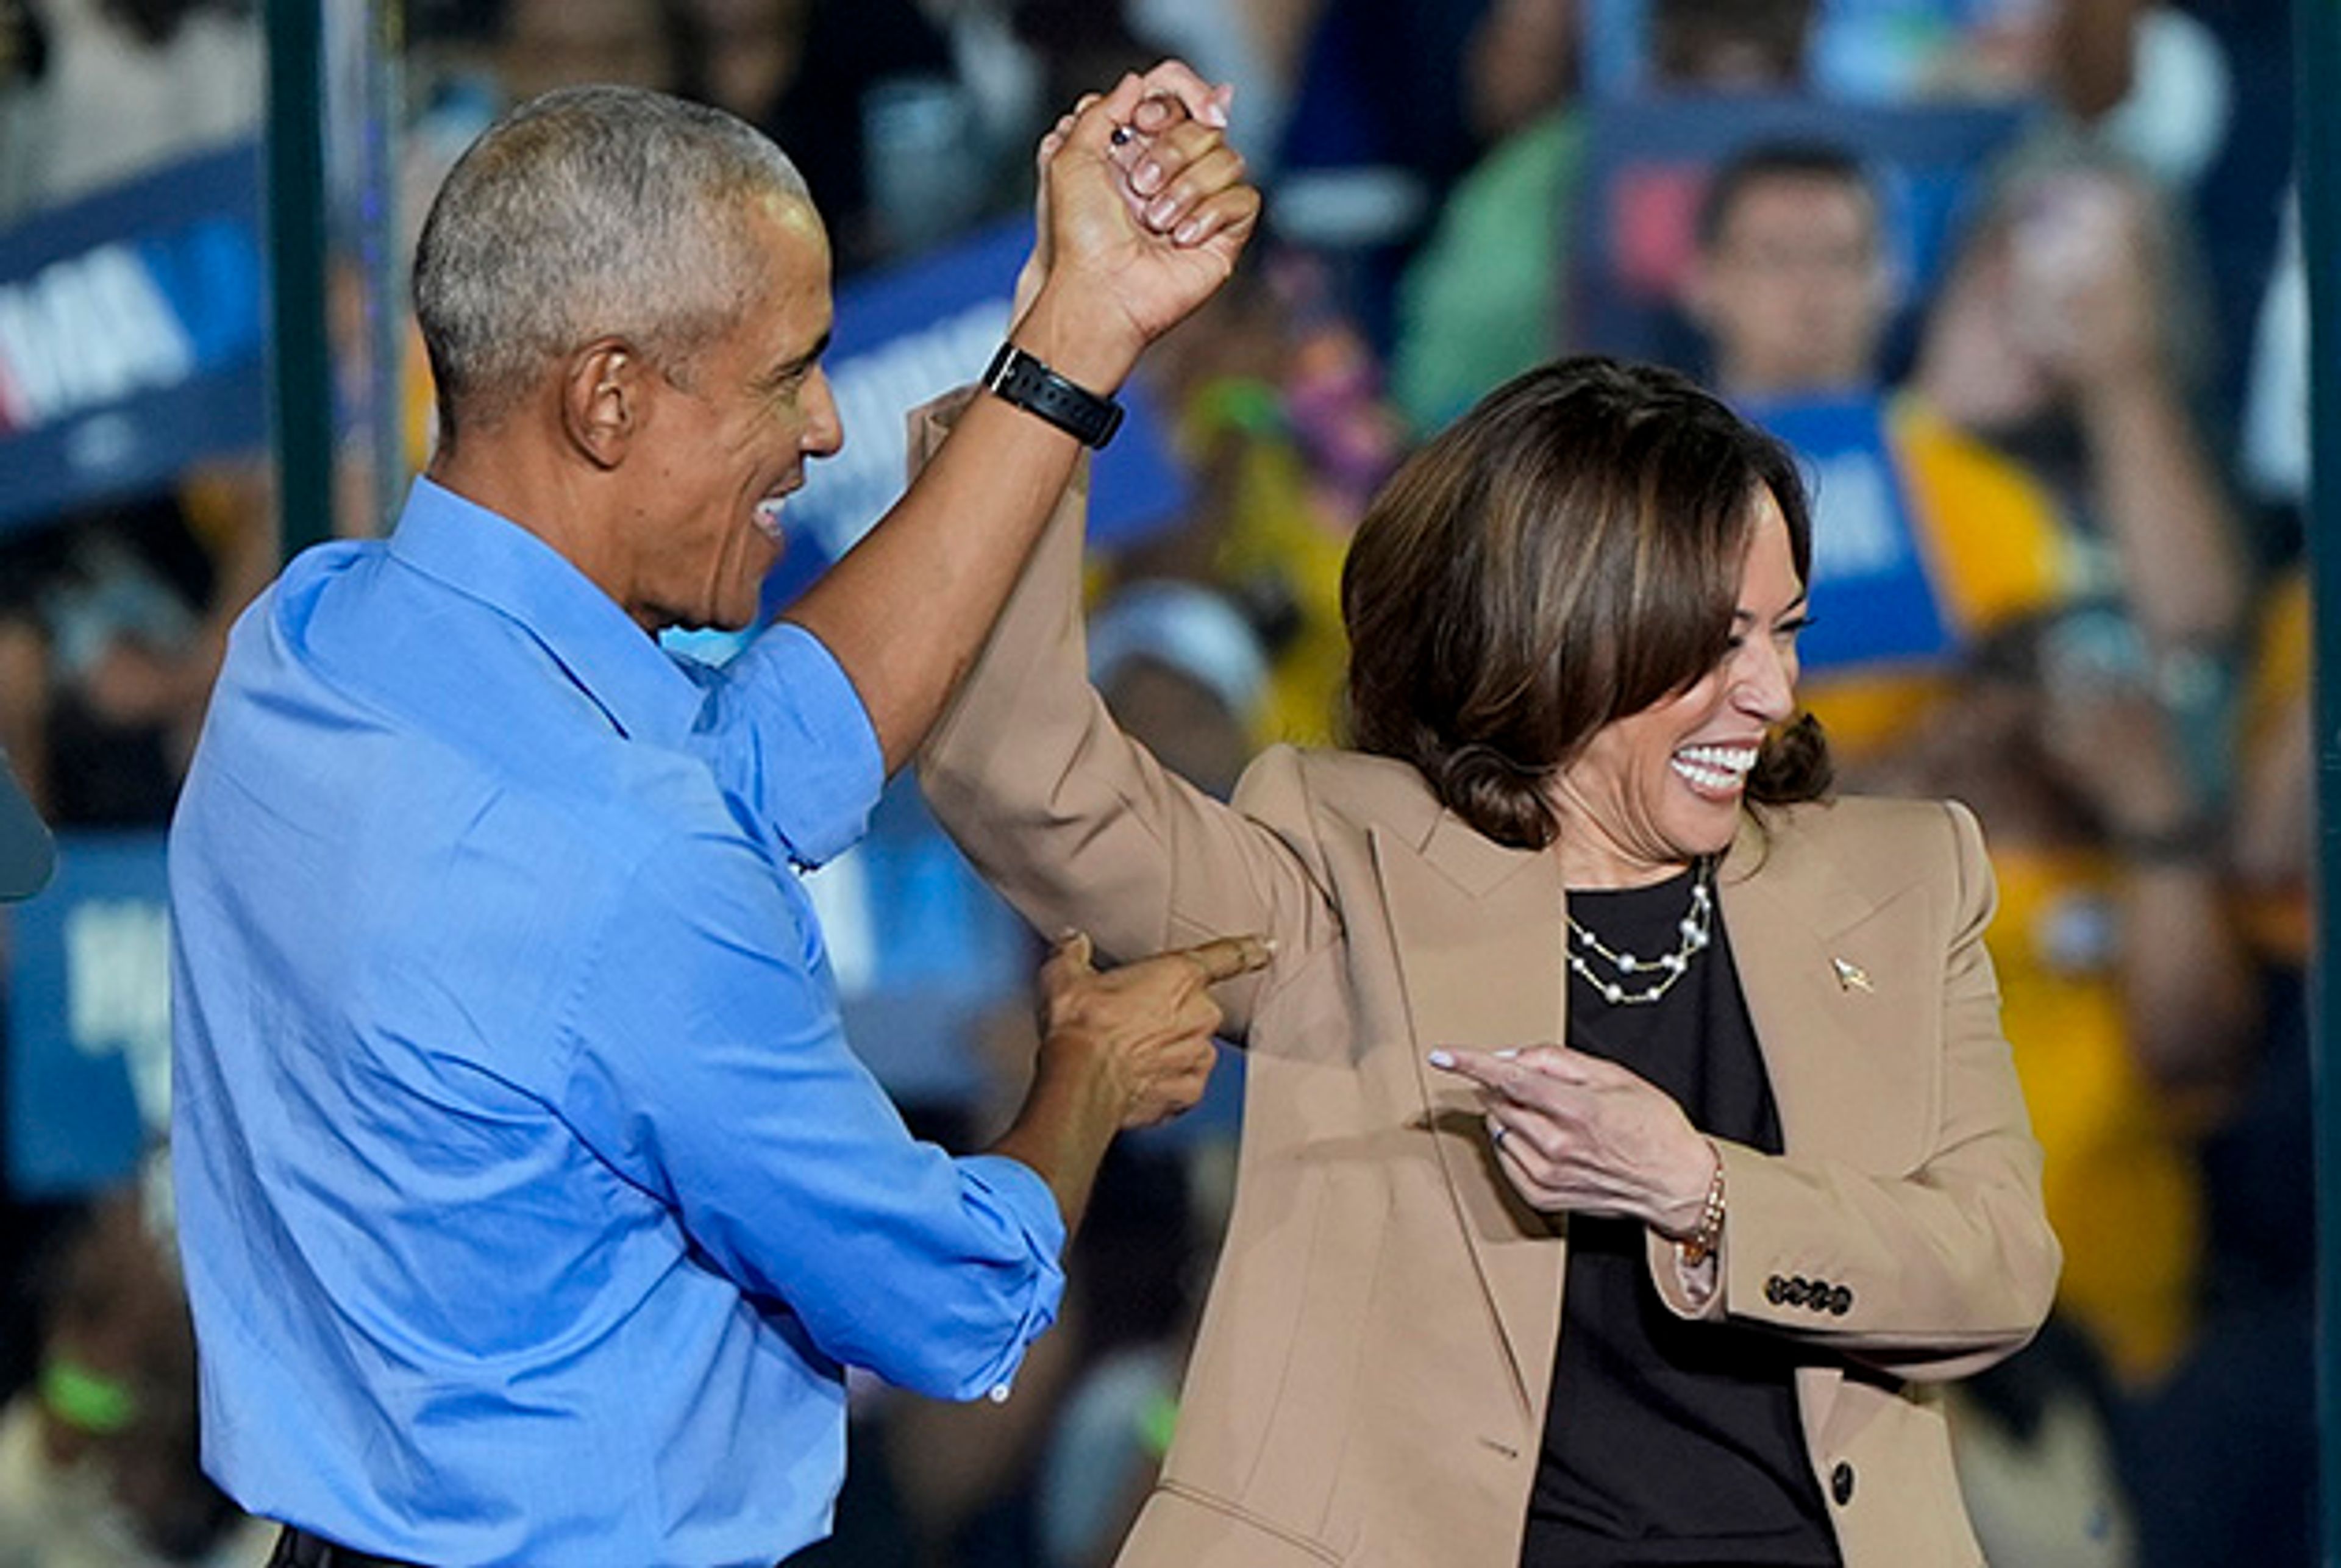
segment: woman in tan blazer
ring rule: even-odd
[[[1118,730],[1085,682],[1078,594],[1081,495],[1071,494],[921,765],[930,803],[979,865],[1041,930],[1083,929],[1105,953],[1131,955],[1240,931],[1277,939],[1271,969],[1224,989],[1230,1034],[1250,1047],[1238,1196],[1162,1475],[1120,1558],[1129,1568],[1539,1568],[1560,1563],[1971,1564],[1979,1561],[1954,1478],[1938,1386],[2021,1347],[2047,1313],[2060,1262],[1981,937],[1995,898],[1977,824],[1957,804],[1825,799],[1826,747],[1792,705],[1810,526],[1795,468],[1781,448],[1672,374],[1579,359],[1533,371],[1498,391],[1408,463],[1361,523],[1344,576],[1355,751],[1269,750],[1223,805],[1169,774]]]

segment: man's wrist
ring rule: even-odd
[[[1123,410],[1119,402],[1081,386],[1035,355],[1009,342],[1004,342],[983,375],[981,385],[985,391],[1071,434],[1091,448],[1103,448],[1121,424]]]
[[[1126,1113],[1128,1097],[1100,1040],[1076,1029],[1045,1031],[1035,1059],[1033,1076],[1011,1124],[988,1152],[1015,1159],[1035,1171],[1052,1190],[1069,1229],[1079,1223],[1097,1167]]]
[[[1112,397],[1133,367],[1146,342],[1118,308],[1109,304],[1090,304],[1071,296],[1078,284],[1054,274],[1012,328],[1009,340],[1078,386],[1100,397]]]

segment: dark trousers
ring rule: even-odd
[[[416,1568],[416,1565],[349,1549],[292,1526],[284,1526],[265,1568]]]
[[[415,1568],[410,1564],[344,1547],[290,1525],[283,1528],[266,1568]]]

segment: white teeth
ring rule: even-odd
[[[756,526],[770,538],[777,541],[782,536],[782,515],[785,503],[783,497],[771,497],[759,502],[753,509],[752,515]]]
[[[1757,760],[1758,751],[1756,747],[1706,745],[1685,747],[1674,754],[1669,763],[1676,772],[1697,787],[1710,791],[1721,791],[1736,788]]]

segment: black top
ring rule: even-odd
[[[1838,1565],[1840,1561],[1798,1421],[1791,1379],[1798,1359],[1788,1341],[1718,1323],[1684,1323],[1665,1305],[1648,1278],[1644,1227],[1638,1222],[1571,1215],[1561,1336],[1522,1556],[1523,1568],[1637,1564]],[[1653,1004],[1613,1005],[1571,970],[1568,1044],[1628,1066],[1674,1097],[1701,1131],[1772,1154],[1782,1149],[1778,1115],[1718,911],[1709,946],[1694,957],[1682,979]],[[1689,874],[1644,889],[1570,892],[1569,912],[1615,952],[1652,958],[1676,951],[1692,889]],[[1628,976],[1629,992],[1646,988],[1650,975]],[[1597,957],[1595,973],[1616,978]]]

